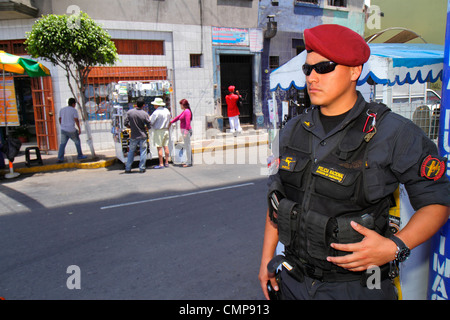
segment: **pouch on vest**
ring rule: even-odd
[[[282,183],[276,179],[273,179],[269,187],[267,198],[268,200],[269,217],[273,223],[278,223],[278,215],[279,205],[280,201],[284,198],[286,198],[286,195]]]
[[[300,213],[297,207],[297,203],[286,198],[284,198],[279,202],[278,211],[278,225],[279,241],[286,246],[290,245],[292,235],[297,231],[298,218]]]
[[[335,235],[337,242],[345,244],[352,243],[356,243],[362,241],[364,237],[363,235],[353,229],[351,225],[351,220],[369,229],[374,230],[375,228],[375,219],[371,214],[367,213],[362,214],[358,213],[339,217],[336,218],[337,227]],[[336,256],[343,256],[349,254],[350,252],[336,250]]]
[[[339,243],[355,243],[363,240],[364,236],[358,232],[354,230],[350,223],[353,221],[371,230],[375,231],[379,234],[386,236],[389,231],[389,223],[388,219],[389,213],[389,209],[391,205],[390,197],[386,198],[375,205],[363,211],[355,213],[343,215],[336,218],[337,228],[335,233],[336,241]],[[342,256],[348,254],[348,252],[337,251],[338,255]]]
[[[302,191],[305,190],[305,181],[306,179],[305,174],[306,170],[305,169],[311,159],[298,156],[293,153],[290,154],[283,155],[280,160],[279,173],[281,180],[282,178],[283,183]]]
[[[350,170],[340,166],[321,162],[313,166],[312,174],[317,177],[315,184],[315,193],[338,200],[350,200],[356,197],[360,187],[357,181],[361,175],[361,171]]]
[[[327,231],[329,228],[329,224],[333,218],[313,211],[309,211],[306,215],[304,220],[306,235],[306,247],[308,254],[312,257],[316,259],[325,260],[330,254],[331,250],[329,238],[331,238],[327,235]]]

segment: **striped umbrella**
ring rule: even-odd
[[[28,76],[33,77],[50,76],[50,70],[44,66],[40,63],[34,60],[11,54],[0,50],[0,69],[3,70],[3,87],[4,91],[3,96],[3,100],[5,112],[5,124],[7,128],[6,102],[5,81],[5,72],[28,75]]]
[[[19,74],[26,74],[31,77],[49,76],[51,72],[47,68],[40,63],[34,60],[30,59],[24,58],[20,56],[10,54],[0,50],[0,69],[6,72],[14,73]]]

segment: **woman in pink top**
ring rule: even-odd
[[[181,114],[171,120],[171,124],[179,120],[180,120],[180,126],[181,132],[183,136],[186,153],[186,160],[187,158],[186,164],[183,164],[183,168],[184,167],[192,166],[192,156],[191,143],[190,138],[192,134],[191,122],[193,117],[190,107],[189,103],[186,99],[182,99],[179,103],[182,110],[183,110]]]

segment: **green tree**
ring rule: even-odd
[[[32,57],[36,58],[40,57],[65,70],[68,84],[71,91],[74,97],[82,97],[77,99],[82,115],[82,119],[85,125],[87,136],[87,141],[93,157],[95,157],[91,131],[88,120],[88,114],[86,108],[86,99],[84,94],[87,83],[87,79],[92,67],[99,65],[112,65],[117,61],[118,57],[116,48],[109,34],[83,11],[77,14],[67,15],[56,15],[52,14],[44,16],[36,21],[33,26],[31,32],[27,32],[27,37],[25,44],[28,52]]]

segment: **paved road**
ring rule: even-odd
[[[263,299],[257,278],[264,228],[266,180],[261,174],[261,165],[200,165],[189,168],[172,167],[160,170],[149,170],[144,174],[123,174],[122,165],[118,164],[108,168],[89,170],[72,170],[20,176],[17,180],[0,180],[0,297],[7,299],[215,299]],[[81,289],[67,289],[68,278],[71,285],[80,284]],[[66,270],[70,266],[77,266],[78,270]]]

